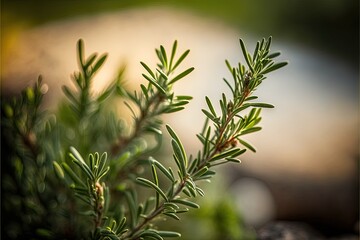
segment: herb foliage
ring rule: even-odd
[[[223,94],[219,101],[220,111],[216,112],[214,103],[206,96],[207,109],[202,109],[205,119],[202,131],[196,135],[203,147],[194,155],[188,155],[181,140],[171,126],[162,124],[161,115],[182,111],[192,98],[191,96],[176,95],[173,90],[174,84],[191,74],[193,66],[178,73],[178,68],[189,54],[189,50],[179,54],[176,40],[169,52],[162,46],[155,51],[159,61],[156,68],[152,69],[143,62],[145,84],[141,84],[139,90],[131,92],[124,87],[123,68],[118,75],[102,92],[95,94],[92,88],[94,77],[106,61],[107,53],[99,56],[96,52],[86,57],[84,41],[80,39],[77,44],[77,52],[79,69],[72,76],[74,86],[62,86],[66,99],[61,103],[58,112],[51,113],[41,108],[46,86],[40,77],[33,87],[27,87],[18,98],[2,102],[2,139],[7,153],[2,152],[2,187],[5,197],[2,204],[3,214],[9,217],[4,225],[5,236],[9,238],[114,239],[130,240],[141,239],[161,239],[181,236],[181,234],[161,227],[156,220],[163,217],[180,220],[182,214],[200,207],[196,202],[197,196],[204,196],[205,192],[199,183],[210,180],[216,173],[216,166],[229,163],[240,163],[239,157],[248,150],[255,152],[255,148],[242,137],[261,130],[261,109],[274,107],[267,103],[258,102],[254,93],[269,73],[285,66],[286,62],[274,62],[280,53],[270,53],[271,37],[257,42],[254,52],[250,54],[240,38],[240,47],[246,63],[233,66],[226,60],[226,65],[232,76],[231,80],[223,79],[231,92],[231,97]],[[176,169],[167,166],[167,159],[155,159],[154,155],[162,143],[163,128],[171,138],[172,156],[168,157],[175,162]],[[133,122],[131,128],[114,112],[108,106],[117,102],[116,98],[121,98],[132,114]],[[139,194],[145,187],[149,195]]]

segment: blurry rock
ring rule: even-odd
[[[262,176],[255,173],[244,171],[240,171],[232,168],[228,170],[232,179],[231,186],[236,188],[243,181],[242,185],[247,184],[246,191],[238,192],[241,196],[238,200],[238,205],[243,208],[248,208],[246,212],[256,211],[256,203],[261,203],[266,206],[273,206],[273,219],[280,221],[298,221],[309,224],[328,237],[346,234],[359,234],[358,228],[359,220],[359,172],[356,168],[347,176],[340,179],[317,179],[304,177],[300,175],[288,174],[283,174],[276,177]],[[249,179],[255,179],[251,182],[256,182],[266,190],[266,199],[264,193],[260,196],[254,194],[251,189],[252,184],[248,184]],[[254,215],[262,213],[264,208],[262,205]],[[242,199],[248,200],[245,203]],[[255,227],[260,225],[254,225]]]
[[[258,229],[257,234],[257,239],[260,240],[326,240],[324,239],[331,240],[358,240],[360,236],[353,234],[345,235],[341,235],[333,237],[328,237],[324,235],[310,225],[302,222],[277,221],[273,221],[275,222],[270,222]]]
[[[277,206],[277,219],[296,220],[305,221],[315,225],[320,228],[325,232],[331,234],[339,232],[355,232],[355,225],[358,220],[359,206],[359,200],[357,192],[358,186],[355,178],[346,179],[333,181],[318,181],[311,179],[294,180],[288,179],[288,181],[268,181],[267,183],[270,187],[272,193]]]
[[[309,225],[304,223],[298,222],[288,222],[284,221],[282,222],[271,222],[267,224],[260,228],[257,232],[258,236],[257,237],[258,240],[323,240],[326,238],[318,232]]]

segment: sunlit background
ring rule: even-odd
[[[206,187],[208,197],[198,215],[194,212],[187,222],[188,234],[183,234],[185,239],[211,239],[205,234],[214,234],[215,227],[205,232],[214,223],[205,222],[213,208],[205,206],[217,206],[241,216],[246,226],[251,229],[256,229],[273,220],[291,220],[308,222],[326,231],[358,233],[359,161],[359,21],[358,17],[359,3],[353,0],[339,1],[320,0],[316,1],[263,0],[253,1],[236,0],[210,1],[158,1],[154,3],[142,1],[30,1],[2,1],[1,18],[1,96],[11,96],[35,80],[40,73],[49,87],[46,104],[50,108],[54,108],[61,97],[61,85],[70,82],[70,75],[76,68],[75,43],[80,38],[84,39],[87,54],[94,52],[109,52],[109,57],[105,66],[97,76],[96,89],[100,89],[115,76],[118,68],[125,65],[128,84],[135,88],[142,82],[140,60],[155,66],[154,48],[162,44],[169,49],[174,40],[178,40],[180,50],[191,50],[186,66],[195,66],[195,71],[174,90],[180,94],[193,95],[194,99],[187,109],[164,119],[178,132],[189,152],[194,153],[200,145],[195,136],[201,129],[203,122],[202,108],[206,106],[204,99],[207,95],[216,102],[222,92],[228,90],[221,79],[230,77],[224,62],[226,58],[233,64],[242,61],[238,38],[242,38],[251,48],[263,37],[274,36],[272,50],[282,52],[281,59],[289,62],[289,66],[270,75],[257,92],[262,101],[272,103],[277,108],[263,111],[263,130],[247,139],[257,147],[257,154],[249,153],[244,156],[241,164],[223,168],[215,183]],[[192,227],[201,227],[203,233],[194,238]],[[202,217],[202,224],[196,221]]]

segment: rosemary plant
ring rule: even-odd
[[[197,136],[203,147],[194,155],[188,155],[179,137],[171,126],[166,125],[165,129],[171,138],[172,156],[176,168],[167,167],[167,161],[153,158],[161,145],[163,132],[161,116],[182,110],[193,97],[177,95],[173,92],[173,86],[193,71],[193,66],[177,73],[178,66],[183,63],[190,51],[177,55],[177,40],[168,53],[162,45],[156,52],[159,62],[154,70],[143,62],[145,84],[141,84],[138,91],[130,92],[123,86],[123,68],[114,80],[100,94],[95,94],[91,87],[94,77],[106,60],[107,55],[92,54],[86,58],[83,39],[78,41],[77,48],[79,71],[74,73],[72,78],[75,88],[64,85],[63,90],[67,99],[61,103],[58,111],[52,114],[41,109],[41,103],[45,92],[41,77],[33,87],[26,88],[19,97],[2,103],[2,137],[6,152],[2,151],[2,186],[5,196],[2,207],[3,214],[8,218],[3,227],[6,238],[81,239],[120,239],[125,240],[148,239],[162,239],[170,237],[181,237],[180,233],[163,229],[156,220],[163,217],[180,220],[180,215],[200,206],[196,202],[196,197],[206,195],[199,183],[204,180],[209,181],[216,173],[215,166],[227,163],[240,163],[239,157],[248,149],[255,152],[255,148],[243,139],[244,135],[260,131],[261,109],[274,107],[269,104],[256,101],[255,91],[269,73],[285,66],[286,62],[275,63],[274,59],[281,53],[270,53],[271,37],[258,42],[252,54],[247,51],[244,43],[240,38],[240,45],[246,64],[239,63],[234,67],[226,60],[226,65],[232,76],[232,80],[223,79],[233,94],[227,97],[224,93],[219,102],[221,111],[217,112],[212,102],[206,97],[207,109],[201,109],[205,116],[204,128]],[[117,98],[122,99],[132,114],[133,122],[130,127],[109,107],[118,102]]]

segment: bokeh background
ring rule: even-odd
[[[163,120],[176,128],[190,153],[195,152],[199,146],[195,134],[200,131],[203,121],[200,109],[206,107],[204,97],[208,96],[215,101],[226,88],[221,79],[230,77],[223,60],[228,59],[233,65],[242,60],[238,39],[243,38],[251,49],[262,37],[273,36],[273,50],[282,52],[281,59],[290,62],[287,67],[271,74],[257,92],[261,100],[275,105],[276,109],[263,111],[263,130],[247,139],[258,148],[257,154],[249,153],[243,157],[242,164],[223,168],[215,183],[206,188],[209,197],[201,203],[205,206],[186,221],[184,239],[206,239],[217,234],[218,226],[223,213],[227,216],[241,217],[244,228],[240,230],[252,233],[270,221],[279,220],[307,222],[326,235],[358,234],[359,230],[359,18],[359,2],[354,0],[334,1],[325,0],[311,1],[278,0],[274,1],[261,0],[185,1],[39,1],[1,0],[1,97],[10,97],[35,80],[40,73],[49,87],[46,104],[49,109],[54,108],[61,97],[61,85],[70,82],[70,74],[76,69],[75,44],[80,37],[85,40],[87,53],[96,52],[109,52],[109,58],[98,78],[95,88],[100,89],[115,75],[119,67],[126,65],[126,75],[130,86],[136,88],[142,80],[140,60],[155,65],[154,49],[161,44],[169,48],[174,40],[178,40],[180,50],[192,49],[186,66],[194,66],[195,70],[188,79],[179,84],[175,90],[180,93],[194,96],[194,100],[187,109]],[[202,229],[195,235],[191,228]]]

